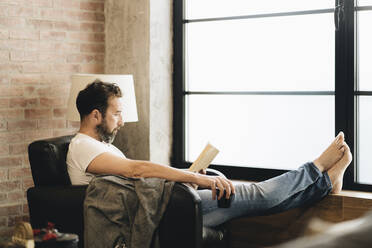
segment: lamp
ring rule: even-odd
[[[86,87],[86,85],[93,82],[97,79],[101,80],[103,82],[113,83],[117,84],[120,88],[123,96],[123,118],[124,122],[134,122],[138,121],[138,117],[137,112],[135,95],[133,79],[133,75],[124,75],[102,74],[73,74],[72,77],[72,82],[69,96],[67,114],[67,120],[74,121],[80,121],[80,116],[76,107],[76,100],[78,93]]]

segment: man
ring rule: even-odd
[[[176,182],[191,183],[207,189],[197,191],[202,200],[203,223],[207,226],[216,226],[230,219],[245,215],[255,215],[273,213],[287,210],[296,207],[311,204],[321,199],[331,192],[337,193],[341,190],[343,175],[352,158],[349,148],[344,141],[344,134],[340,132],[326,150],[315,160],[300,167],[300,168],[263,182],[248,185],[242,184],[235,185],[229,180],[220,176],[210,176],[199,173],[195,173],[147,161],[127,159],[121,151],[111,144],[118,130],[124,125],[122,117],[123,109],[121,101],[122,94],[119,87],[114,84],[106,83],[96,80],[79,93],[76,102],[81,119],[80,129],[76,136],[72,139],[67,156],[68,171],[72,184],[88,184],[94,175],[101,174],[113,174],[128,177],[141,177],[146,178],[150,177],[161,178]],[[235,194],[235,199],[229,208],[218,208],[216,198],[222,198],[225,190],[227,199],[231,194]],[[216,188],[220,189],[220,193],[216,197]]]

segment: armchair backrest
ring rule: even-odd
[[[47,186],[68,185],[72,185],[67,171],[66,158],[69,144],[74,135],[69,135],[48,139],[35,141],[31,143],[28,147],[28,152],[29,158],[33,179],[35,186]]]

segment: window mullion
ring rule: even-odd
[[[340,4],[343,11],[340,16],[340,24],[339,28],[335,33],[335,50],[336,48],[335,57],[335,114],[336,112],[335,121],[335,127],[336,133],[343,131],[346,137],[346,141],[353,153],[355,152],[354,145],[355,141],[354,116],[354,41],[354,0],[336,0],[336,5]],[[345,188],[351,188],[354,183],[356,163],[354,163],[355,159],[347,170],[344,177],[344,184]]]

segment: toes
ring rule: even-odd
[[[335,143],[338,145],[342,145],[342,144],[344,141],[344,134],[341,130],[336,137],[335,139]]]

